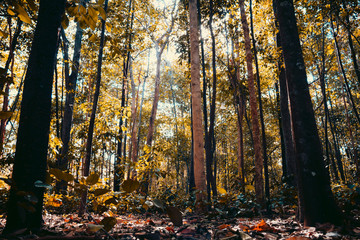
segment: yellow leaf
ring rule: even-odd
[[[64,29],[66,29],[69,25],[69,20],[67,16],[66,15],[65,13],[62,18],[62,20],[61,24]]]
[[[220,187],[219,186],[218,191],[219,193],[223,195],[225,195],[227,193],[225,189]]]
[[[90,175],[86,178],[86,184],[90,185],[94,185],[98,182],[99,178],[99,175],[96,173],[94,173]]]
[[[7,11],[11,16],[15,16],[17,14],[10,8],[8,8]]]
[[[246,185],[245,188],[246,191],[255,191],[255,190],[254,186],[250,185]]]
[[[105,25],[106,26],[106,30],[107,32],[111,32],[112,28],[112,25],[111,24],[107,22]]]
[[[24,8],[20,5],[17,4],[15,7],[16,11],[18,12],[18,16],[20,19],[22,21],[26,23],[31,24],[31,20],[28,14]]]
[[[98,8],[99,12],[100,15],[103,20],[106,20],[106,14],[105,10],[101,7]]]
[[[94,33],[89,39],[89,41],[94,42],[96,41],[96,36]]]

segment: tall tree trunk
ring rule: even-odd
[[[331,149],[328,133],[328,126],[329,116],[328,103],[326,91],[325,66],[325,37],[324,30],[322,27],[322,36],[321,57],[321,70],[318,66],[319,77],[320,81],[320,85],[323,98],[325,121],[324,126],[325,152],[326,158],[327,158],[325,162],[332,162],[331,164],[335,178],[338,182],[339,178],[336,166],[334,163],[333,158],[330,157],[330,147]]]
[[[352,37],[351,33],[350,28],[347,28],[348,40],[351,56],[352,61],[354,68],[355,74],[357,78],[359,85],[360,83],[360,71],[356,55],[353,44]],[[345,22],[348,27],[350,27],[350,24],[349,13],[347,10],[347,5],[345,0],[342,0],[343,7],[346,13],[345,18]]]
[[[95,125],[95,121],[97,106],[100,93],[101,75],[101,71],[103,56],[103,51],[105,43],[105,21],[103,18],[101,22],[102,24],[99,51],[97,68],[96,83],[91,114],[89,124],[88,134],[86,144],[86,149],[85,156],[83,160],[82,176],[86,177],[89,176],[90,168],[90,161],[92,152],[92,148],[93,134]],[[82,200],[80,204],[79,215],[82,216],[84,212],[86,206],[87,190],[82,195]],[[105,0],[104,9],[105,13],[107,12],[108,0]]]
[[[253,136],[254,142],[255,164],[255,190],[257,203],[263,206],[264,202],[264,195],[263,170],[263,158],[261,150],[260,130],[259,121],[258,111],[256,97],[253,69],[253,58],[251,48],[250,36],[248,24],[245,13],[244,4],[244,0],[239,0],[239,3],[241,15],[241,19],[245,42],[246,60],[247,69],[248,77],[248,86],[250,98],[250,107],[252,127]]]
[[[215,132],[214,133],[215,123],[216,96],[217,81],[216,60],[216,42],[212,24],[213,20],[213,0],[210,0],[210,14],[209,25],[211,38],[212,52],[212,68],[213,72],[212,93],[210,108],[209,130],[205,145],[206,155],[206,167],[207,187],[208,201],[211,201],[211,195],[210,186],[214,197],[217,196],[216,180],[214,177],[213,171],[214,155],[216,151]]]
[[[355,142],[354,136],[351,125],[348,108],[347,109],[347,105],[344,94],[343,97],[343,101],[346,113],[346,119],[349,133],[350,137],[351,147],[353,151],[353,157],[356,169],[356,178],[358,182],[360,179],[360,166],[358,157],[358,153],[357,148]]]
[[[337,32],[335,32],[332,20],[330,20],[335,44],[335,49],[337,57],[339,68],[342,74],[344,83],[345,83],[345,88],[348,95],[356,118],[359,124],[360,124],[360,117],[354,100],[353,96],[345,71],[342,61],[341,53],[340,50],[337,38]]]
[[[285,70],[283,66],[283,57],[281,56],[278,62],[279,77],[280,91],[280,108],[281,120],[285,152],[286,170],[286,182],[292,186],[296,186],[296,163],[295,150],[293,136],[293,132],[291,122],[291,116],[289,103],[288,88],[286,80],[286,75]],[[277,35],[277,47],[281,48],[281,42],[279,32]]]
[[[22,22],[19,18],[17,24],[17,26],[13,37],[12,35],[11,28],[10,29],[11,22],[11,18],[8,19],[9,27],[10,45],[9,50],[9,54],[7,60],[5,64],[4,72],[6,77],[11,62],[12,63],[12,67],[14,64],[14,54],[15,48],[18,42],[18,38],[20,34],[21,30]],[[6,85],[3,98],[3,102],[2,111],[8,111],[9,93],[9,87],[10,83],[7,83],[4,82],[0,83],[0,89],[2,92],[4,85],[2,84]],[[5,136],[5,132],[7,123],[10,119],[1,119],[0,128],[0,157],[2,157],[3,147]],[[11,69],[11,74],[10,76],[12,80],[13,78],[13,67]]]
[[[197,191],[196,197],[198,202],[197,209],[200,211],[204,210],[202,204],[202,203],[206,198],[206,188],[204,155],[203,130],[202,122],[201,105],[200,75],[199,41],[199,32],[198,15],[196,4],[196,0],[189,0],[190,35],[191,67],[191,91],[192,107],[193,121],[192,125],[193,133],[193,140],[194,162],[194,170],[195,184]]]
[[[68,155],[71,135],[71,131],[73,118],[73,112],[75,101],[75,97],[77,81],[79,71],[82,41],[82,37],[83,31],[78,22],[77,24],[75,38],[75,42],[73,58],[72,63],[73,63],[72,68],[71,75],[69,75],[69,70],[67,65],[65,72],[65,86],[66,92],[65,97],[64,116],[62,121],[61,134],[61,139],[63,144],[61,149],[59,158],[57,160],[57,167],[62,170],[67,170],[68,166]],[[67,52],[68,50],[67,45],[68,43],[65,34],[64,29],[62,29],[62,36],[63,42],[66,47],[64,49],[65,53],[65,57],[64,61],[68,61],[68,57]],[[56,188],[58,192],[62,190],[66,192],[66,182],[62,181],[57,183]]]
[[[279,24],[281,44],[283,51],[289,95],[296,156],[298,164],[298,189],[300,201],[301,213],[303,213],[304,221],[304,226],[313,226],[317,223],[321,223],[330,222],[336,224],[342,224],[342,216],[336,204],[331,190],[329,177],[325,168],[321,145],[316,125],[315,118],[308,86],[305,67],[296,22],[294,5],[292,0],[274,0],[274,11]]]
[[[121,166],[123,157],[122,158],[123,138],[123,115],[125,106],[126,94],[126,90],[129,66],[131,54],[132,42],[132,31],[134,15],[133,11],[130,19],[128,18],[126,29],[127,34],[128,34],[126,50],[126,55],[124,56],[123,71],[123,76],[121,96],[121,111],[119,123],[119,132],[118,137],[117,154],[116,159],[114,163],[114,186],[113,191],[120,191],[120,182],[124,176],[125,170],[123,166]],[[133,3],[132,0],[129,0],[129,5],[128,13],[129,15],[133,7]]]
[[[29,58],[23,93],[16,147],[15,159],[12,176],[12,184],[8,203],[7,222],[2,234],[9,234],[21,229],[25,229],[34,233],[40,230],[42,223],[42,216],[43,196],[44,188],[35,186],[37,181],[45,182],[47,162],[47,155],[49,135],[51,111],[51,99],[55,57],[58,31],[65,6],[65,0],[40,0],[39,13]]]
[[[254,31],[253,23],[252,4],[252,0],[250,0],[250,21],[252,42],[253,48],[254,56],[256,71],[256,76],[258,91],[259,112],[260,114],[261,131],[262,139],[262,143],[264,170],[265,189],[266,205],[267,210],[269,211],[270,203],[270,189],[269,182],[268,163],[267,146],[266,137],[266,133],[264,120],[262,102],[261,91],[260,76],[258,62],[256,45]]]

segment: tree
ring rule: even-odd
[[[189,0],[189,8],[190,30],[190,47],[191,69],[191,90],[192,110],[193,120],[192,118],[193,140],[193,147],[194,169],[195,185],[197,192],[196,197],[199,204],[206,199],[206,188],[205,173],[204,169],[205,165],[204,160],[204,153],[203,130],[202,122],[201,103],[200,76],[200,68],[199,45],[199,33],[198,14],[197,9],[196,0]],[[202,206],[199,206],[198,210],[202,210]]]
[[[28,67],[25,79],[18,133],[10,194],[8,202],[8,210],[6,226],[2,234],[9,234],[20,229],[26,229],[26,231],[36,232],[40,230],[42,223],[42,212],[44,188],[38,185],[44,183],[46,178],[47,156],[50,122],[52,85],[53,79],[55,57],[57,46],[58,30],[65,7],[65,0],[41,0],[40,5],[38,19],[35,31],[28,63]]]
[[[245,42],[246,60],[248,79],[248,86],[250,98],[250,107],[252,127],[253,137],[254,141],[255,163],[255,189],[257,202],[260,204],[264,204],[264,197],[263,170],[263,161],[261,149],[260,131],[258,111],[256,97],[254,78],[253,67],[253,58],[251,48],[250,36],[249,29],[245,13],[244,6],[244,0],[240,0],[239,2],[241,14],[241,19]]]
[[[105,41],[105,20],[107,19],[102,19],[101,24],[102,22],[99,51],[97,67],[96,83],[94,96],[91,114],[89,123],[89,127],[88,134],[86,142],[86,149],[85,156],[83,160],[83,166],[82,175],[85,177],[89,176],[90,170],[90,162],[92,150],[93,135],[94,131],[95,123],[96,112],[100,93],[100,88],[101,78],[102,66],[103,52]],[[82,215],[84,213],[85,203],[86,205],[87,192],[85,191],[82,195],[82,200],[79,211],[79,215]],[[105,0],[104,7],[105,14],[108,7],[108,0]]]
[[[285,67],[291,110],[292,123],[298,172],[298,189],[301,211],[305,226],[313,226],[317,223],[321,223],[330,222],[335,224],[339,224],[343,221],[335,202],[331,191],[329,177],[324,165],[324,160],[322,154],[322,150],[317,128],[306,76],[305,66],[302,53],[296,21],[294,5],[292,0],[273,0],[274,10],[279,24],[280,36],[284,59]]]

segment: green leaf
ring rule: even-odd
[[[103,228],[108,232],[116,225],[117,221],[118,220],[114,217],[106,217],[99,223],[105,226]]]
[[[99,180],[99,175],[96,173],[94,173],[90,175],[86,178],[86,184],[89,185],[95,185]]]
[[[102,229],[104,227],[103,225],[89,224],[91,223],[87,224],[87,230],[90,232],[96,232]]]
[[[7,119],[11,117],[13,113],[14,112],[8,111],[0,111],[0,119]]]
[[[37,180],[34,184],[35,187],[42,188],[46,188],[50,190],[54,187],[50,185],[42,182],[43,181]]]
[[[178,208],[172,206],[168,206],[167,208],[166,206],[166,211],[169,216],[171,221],[173,222],[174,226],[181,226],[183,223],[183,218],[182,214]]]
[[[140,183],[136,180],[129,179],[125,180],[122,184],[122,188],[125,192],[130,193],[138,189],[140,185]]]
[[[96,196],[98,196],[103,195],[111,191],[112,190],[106,189],[97,189],[92,193]]]
[[[157,207],[163,209],[165,208],[163,202],[162,201],[158,199],[154,199],[153,201],[152,199],[153,204]]]

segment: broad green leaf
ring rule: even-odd
[[[117,221],[118,220],[114,217],[105,217],[100,223],[104,226],[103,228],[108,232],[116,225]]]
[[[86,184],[89,185],[95,185],[99,180],[99,175],[96,173],[94,173],[90,175],[86,178]]]
[[[50,185],[42,182],[41,180],[37,180],[34,184],[35,187],[42,188],[46,188],[50,190],[54,187]]]
[[[122,188],[125,192],[130,193],[138,189],[140,185],[140,183],[136,180],[129,179],[125,180],[122,184]]]
[[[183,223],[183,218],[182,214],[178,208],[172,206],[168,206],[167,208],[166,206],[166,211],[169,216],[171,221],[173,222],[174,226],[181,226]]]
[[[8,111],[0,111],[0,119],[7,119],[11,117],[13,113],[14,112]]]
[[[164,209],[164,205],[162,201],[158,199],[154,199],[153,201],[152,199],[153,204],[157,207],[159,208]]]
[[[103,195],[111,191],[112,190],[106,189],[97,189],[92,193],[96,196],[98,196]]]
[[[90,224],[87,224],[87,230],[90,232],[96,232],[100,230],[104,227],[104,225],[100,225],[92,224],[88,223]]]

